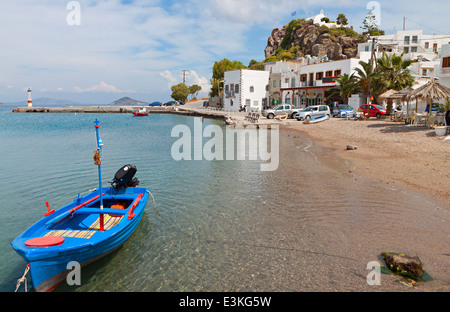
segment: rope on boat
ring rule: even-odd
[[[25,292],[27,292],[27,281],[26,276],[28,272],[30,269],[30,264],[27,264],[24,274],[23,274],[22,278],[18,279],[16,286],[15,292],[17,292],[18,289],[23,282],[25,285]]]
[[[94,164],[97,165],[101,165],[101,156],[98,150],[96,150],[93,157],[94,161]]]
[[[152,194],[149,190],[146,191],[149,193],[153,200],[156,212],[156,216],[158,214],[158,210],[157,209],[155,200]]]

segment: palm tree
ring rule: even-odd
[[[359,61],[360,69],[358,66],[355,70],[358,76],[357,78],[359,87],[361,92],[366,100],[369,95],[373,95],[375,97],[381,93],[383,89],[382,86],[380,76],[376,70],[371,69],[370,62]],[[371,79],[370,86],[369,88],[369,82]]]
[[[414,79],[411,75],[406,69],[418,60],[404,60],[403,58],[404,52],[400,55],[392,54],[390,57],[384,50],[383,57],[377,60],[378,69],[378,73],[382,76],[382,83],[384,86],[382,92],[392,89],[398,91],[405,89],[414,85]]]
[[[348,103],[348,99],[351,95],[359,92],[360,88],[358,84],[358,79],[355,75],[354,72],[352,75],[344,74],[338,77],[335,81],[337,84],[337,86],[331,90],[330,97],[338,95],[343,101],[346,105]]]

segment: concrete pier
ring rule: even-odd
[[[277,125],[282,126],[288,126],[299,122],[294,119],[279,120],[273,119],[268,119],[260,114],[259,121],[251,122],[244,118],[249,114],[246,112],[224,111],[211,108],[206,108],[202,106],[203,101],[197,101],[199,102],[188,103],[184,105],[174,106],[161,106],[156,107],[142,106],[77,106],[55,107],[22,107],[14,108],[12,112],[15,113],[127,113],[131,114],[134,110],[138,110],[144,108],[151,114],[156,113],[156,114],[167,113],[176,114],[221,120],[229,124],[239,128],[255,127],[257,128],[262,125],[267,126],[273,126]]]

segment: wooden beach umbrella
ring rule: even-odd
[[[429,123],[431,126],[431,112],[432,104],[433,100],[441,100],[443,99],[448,100],[450,97],[450,89],[440,84],[433,78],[431,81],[406,95],[405,98],[408,102],[412,100],[424,100],[430,105],[429,116]]]

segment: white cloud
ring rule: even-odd
[[[107,83],[103,81],[101,81],[101,82],[93,86],[83,89],[77,86],[73,87],[76,92],[96,92],[115,93],[121,93],[126,92],[131,93],[136,91],[131,90],[127,90],[125,91],[121,90],[115,86]]]
[[[0,36],[2,45],[9,48],[0,49],[0,86],[15,86],[7,92],[1,88],[8,97],[20,97],[22,86],[31,87],[35,90],[60,90],[59,95],[72,91],[68,96],[73,96],[73,86],[77,86],[79,95],[94,96],[100,91],[112,94],[132,89],[139,93],[160,97],[169,96],[168,88],[180,79],[181,70],[188,69],[192,83],[197,82],[207,90],[208,79],[203,77],[211,74],[213,62],[226,58],[246,63],[252,59],[261,60],[264,56],[264,49],[272,28],[281,27],[290,21],[292,12],[297,11],[295,18],[308,17],[319,13],[320,9],[325,9],[325,14],[334,20],[339,13],[344,13],[357,32],[367,11],[366,6],[369,0],[277,0],[176,0],[172,1],[148,0],[123,1],[117,0],[80,0],[81,25],[67,26],[66,16],[71,12],[65,7],[69,1],[53,0],[41,1],[15,0],[11,1],[0,1],[0,22],[9,27],[0,27]],[[450,6],[449,2],[429,0],[425,7],[417,0],[396,0],[388,2],[381,1],[382,24],[381,28],[386,30],[401,29],[403,16],[407,17],[407,29],[422,28],[429,34],[434,28],[444,34],[450,32],[445,13]],[[412,21],[421,22],[424,26],[412,23]]]
[[[162,77],[168,81],[167,88],[167,90],[171,90],[170,89],[173,85],[177,84],[177,80],[172,74],[169,70],[166,70],[160,73],[161,78]]]

